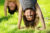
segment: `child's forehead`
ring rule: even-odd
[[[24,12],[34,12],[34,10],[27,10]]]
[[[16,0],[6,0],[10,2],[11,1],[12,2],[16,2]]]

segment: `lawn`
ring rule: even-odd
[[[13,15],[11,15],[8,13],[7,12],[8,16],[4,16],[4,0],[1,0],[0,3],[0,33],[50,33],[50,0],[38,0],[38,2],[42,11],[46,25],[46,30],[42,30],[41,32],[41,30],[37,30],[36,28],[36,30],[28,29],[20,30],[17,28],[18,16],[18,12],[14,12],[16,13]],[[21,26],[24,26],[23,19],[22,22]],[[41,23],[40,23],[37,25],[41,27]]]

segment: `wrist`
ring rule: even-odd
[[[46,29],[46,27],[43,27],[43,29]]]

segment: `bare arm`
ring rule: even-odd
[[[42,27],[41,30],[46,28],[44,18],[41,11],[40,7],[39,6],[37,2],[36,6],[36,10],[42,23]]]
[[[18,28],[20,29],[21,22],[22,18],[22,8],[20,4],[19,8],[19,12],[18,23]]]
[[[7,0],[5,0],[4,7],[4,13],[6,17],[7,15]]]

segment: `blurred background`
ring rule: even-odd
[[[38,2],[43,14],[46,25],[46,30],[42,30],[42,31],[36,29],[36,30],[27,29],[23,30],[18,30],[17,26],[18,18],[18,12],[14,12],[16,13],[14,15],[10,15],[7,11],[8,15],[9,16],[4,16],[4,0],[0,0],[0,33],[50,33],[50,0],[37,0],[37,2]],[[39,20],[40,23],[37,25],[41,27],[42,26],[41,23]],[[24,26],[23,19],[22,22],[21,26]]]

